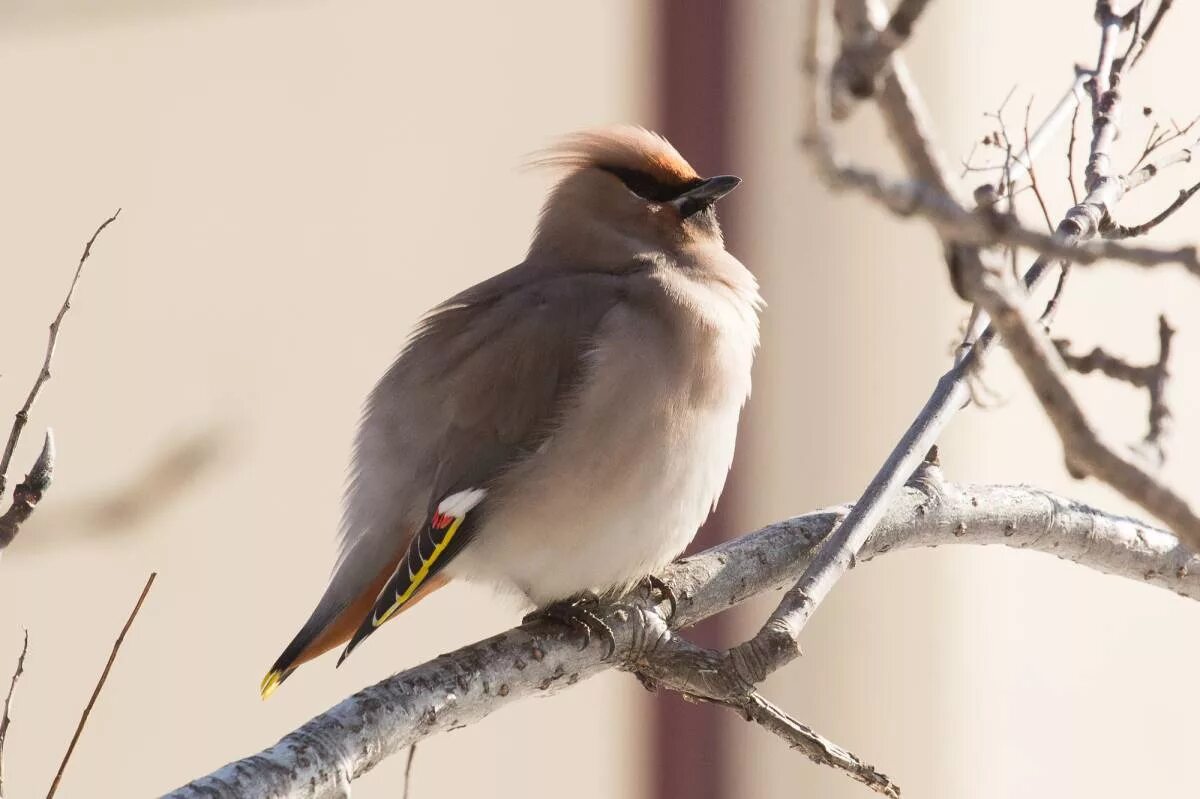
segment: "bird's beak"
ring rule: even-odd
[[[707,179],[691,189],[683,193],[671,201],[680,213],[681,218],[685,219],[700,211],[704,210],[735,189],[741,182],[740,178],[728,174]]]

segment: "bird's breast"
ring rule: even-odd
[[[623,309],[606,322],[587,356],[586,380],[554,433],[539,450],[509,472],[494,495],[494,503],[476,540],[450,567],[462,576],[513,584],[539,606],[589,590],[621,590],[668,563],[686,547],[719,498],[733,456],[739,413],[750,389],[750,366],[758,336],[752,308],[739,309],[722,298],[706,297],[705,317],[698,316],[694,305]]]

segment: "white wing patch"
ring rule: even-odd
[[[437,508],[437,513],[457,518],[463,518],[468,512],[479,504],[487,496],[487,490],[482,488],[472,488],[457,492],[446,497],[440,502]]]

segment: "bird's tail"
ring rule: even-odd
[[[394,570],[396,564],[389,564],[371,584],[357,597],[339,610],[327,611],[323,599],[308,621],[284,650],[261,681],[260,692],[263,699],[267,698],[301,665],[350,640],[363,621],[371,611],[376,599]],[[448,581],[446,575],[436,575],[428,580],[403,609],[407,609]]]

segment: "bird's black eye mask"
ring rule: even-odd
[[[645,172],[639,170],[617,167],[601,167],[607,172],[618,178],[633,193],[649,202],[664,203],[677,199],[683,193],[703,183],[703,179],[697,178],[680,183],[666,183]]]

